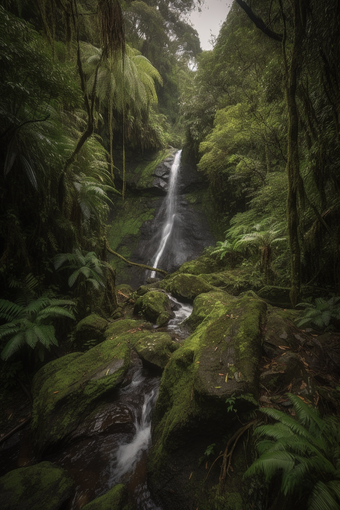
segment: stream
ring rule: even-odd
[[[157,399],[160,377],[143,367],[142,363],[136,354],[132,353],[132,365],[122,386],[109,402],[99,409],[88,426],[84,425],[83,430],[78,431],[79,437],[59,451],[44,458],[66,469],[76,482],[76,492],[69,510],[79,510],[87,503],[104,494],[118,483],[124,483],[127,487],[135,510],[162,510],[153,501],[147,485],[146,472],[147,451],[151,445],[151,419],[153,407]],[[187,335],[186,330],[181,325],[184,319],[188,317],[192,310],[192,306],[188,304],[182,304],[170,296],[176,307],[175,316],[166,328],[161,328],[172,332],[178,339],[184,339]]]
[[[122,483],[127,486],[130,498],[136,510],[162,510],[153,501],[147,485],[146,470],[147,451],[151,445],[151,423],[152,411],[158,395],[160,377],[143,368],[142,363],[135,353],[132,353],[133,362],[126,379],[111,402],[106,403],[91,420],[89,427],[80,432],[80,438],[56,454],[46,459],[52,461],[68,470],[75,480],[77,486],[70,510],[78,510],[88,502],[105,493],[117,484]],[[170,170],[167,194],[161,212],[163,224],[157,250],[153,259],[152,266],[158,268],[171,250],[176,238],[177,186],[182,151],[177,151]],[[192,306],[180,302],[170,295],[175,316],[163,330],[167,331],[180,342],[189,335],[182,323],[192,313]],[[150,276],[154,278],[157,274],[153,271]]]

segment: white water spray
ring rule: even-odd
[[[182,150],[179,150],[176,154],[171,168],[170,173],[169,185],[167,195],[165,201],[165,211],[166,211],[164,224],[162,232],[161,241],[158,249],[154,259],[153,258],[152,266],[156,268],[158,267],[158,264],[163,254],[168,241],[172,231],[176,214],[176,190],[178,172],[180,167],[180,163]],[[156,277],[156,272],[152,270],[151,277],[152,278]]]

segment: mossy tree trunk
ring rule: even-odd
[[[299,74],[302,66],[303,56],[303,42],[305,23],[305,11],[308,0],[294,0],[293,4],[294,14],[294,37],[289,67],[287,64],[285,52],[285,36],[283,41],[284,55],[286,66],[286,99],[289,123],[288,128],[288,156],[287,160],[288,188],[287,214],[288,218],[288,230],[290,250],[291,274],[291,286],[290,297],[293,307],[297,304],[299,298],[301,281],[301,252],[299,238],[299,206],[298,202],[299,196],[299,190],[302,186],[302,182],[299,170],[299,116],[298,112],[296,92]]]

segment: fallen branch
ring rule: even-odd
[[[126,259],[121,255],[111,249],[106,238],[105,239],[105,245],[108,252],[116,256],[122,260],[127,264],[137,266],[147,270],[158,272],[164,274],[165,276],[169,274],[166,271],[146,265],[132,262]]]
[[[31,419],[31,415],[28,416],[28,417],[13,429],[5,435],[4,436],[0,438],[0,444],[6,440],[10,437],[16,432],[25,426]]]

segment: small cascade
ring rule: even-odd
[[[135,433],[133,439],[125,444],[120,445],[116,453],[115,465],[112,478],[110,484],[118,483],[123,480],[125,475],[133,473],[138,463],[144,454],[149,448],[151,439],[151,414],[158,392],[158,380],[157,386],[152,388],[149,392],[144,394],[144,401],[141,410],[132,408],[134,415],[134,421]],[[126,390],[122,390],[121,393],[133,392],[136,386],[135,381],[139,383],[144,382],[145,377],[139,378],[139,372]]]
[[[176,154],[170,171],[169,184],[166,198],[164,203],[165,215],[164,226],[163,226],[161,238],[159,246],[155,256],[152,262],[152,267],[158,268],[160,262],[170,238],[171,234],[172,233],[176,215],[177,195],[177,188],[178,176],[180,165],[182,150],[179,150]],[[156,277],[156,271],[151,271],[151,278]]]

